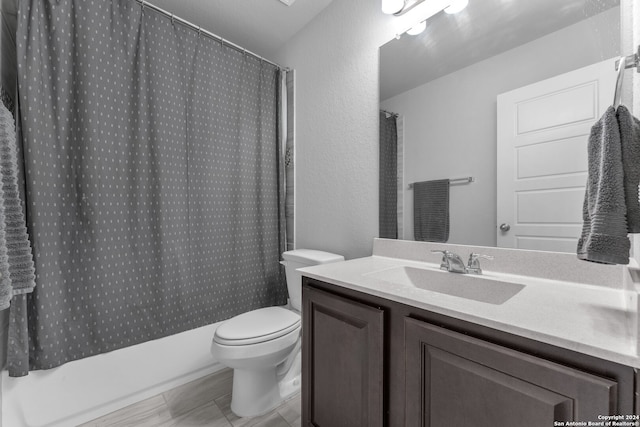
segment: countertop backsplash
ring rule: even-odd
[[[633,266],[600,264],[578,260],[576,254],[478,246],[385,239],[375,238],[373,245],[373,255],[394,258],[399,258],[416,261],[434,263],[440,263],[441,255],[430,251],[446,249],[456,253],[466,262],[471,252],[492,256],[493,260],[482,259],[481,263],[483,270],[555,280],[607,287],[615,289],[629,289],[628,285],[635,282],[629,272],[638,271],[635,281],[640,282],[640,271]]]

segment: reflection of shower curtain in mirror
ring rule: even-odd
[[[380,111],[379,140],[379,237],[384,238],[398,238],[397,190],[397,116],[386,112]]]
[[[207,325],[256,308],[286,303],[286,288],[279,260],[284,247],[282,162],[278,133],[278,67],[203,35],[133,1],[34,0],[21,2],[18,31],[19,85],[25,164],[29,231],[33,237],[38,287],[28,299],[12,305],[9,354],[10,375],[25,375],[29,369],[46,369],[74,360]]]

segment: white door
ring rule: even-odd
[[[587,173],[587,142],[591,126],[612,103],[616,75],[615,58],[498,95],[497,101],[497,245],[501,247],[568,252],[575,252],[582,225],[582,210]]]

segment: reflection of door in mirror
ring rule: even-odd
[[[582,227],[582,212],[587,171],[587,141],[591,127],[612,103],[616,77],[615,58],[550,78],[497,96],[497,223],[506,225],[497,229],[497,242],[499,247],[566,252],[575,252]]]

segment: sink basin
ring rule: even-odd
[[[425,290],[497,305],[503,304],[522,290],[526,286],[521,284],[496,280],[482,276],[477,276],[445,272],[445,271],[403,266],[364,274],[367,276],[394,284],[409,286]]]

